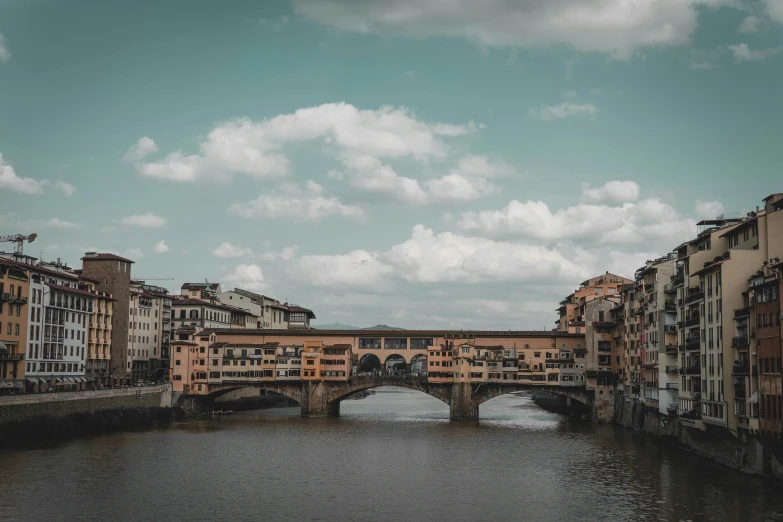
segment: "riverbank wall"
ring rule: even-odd
[[[680,418],[661,415],[657,410],[653,411],[640,402],[623,396],[616,396],[614,424],[659,438],[662,442],[671,444],[690,452],[704,457],[736,470],[749,474],[769,476],[783,481],[783,468],[774,441],[765,441],[756,436],[742,431],[736,436],[723,427],[708,425],[702,430],[684,424]]]
[[[149,428],[170,421],[178,412],[171,408],[172,394],[170,385],[156,386],[24,395],[0,397],[0,443],[9,446],[25,446],[58,442],[71,438],[121,431],[132,431]]]
[[[165,385],[97,390],[6,396],[0,397],[0,424],[13,421],[20,421],[42,417],[57,418],[75,414],[92,413],[107,410],[117,410],[139,408],[150,408],[171,407],[172,395],[171,384]]]

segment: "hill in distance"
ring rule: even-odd
[[[378,325],[364,328],[340,323],[329,323],[331,324],[315,325],[310,326],[315,329],[332,330],[405,330],[404,328],[394,327],[386,325]]]

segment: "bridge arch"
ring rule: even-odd
[[[329,403],[339,402],[358,392],[381,387],[399,387],[421,392],[431,396],[439,400],[445,404],[450,406],[451,394],[450,387],[446,387],[435,385],[430,385],[425,381],[420,381],[405,379],[375,379],[363,382],[355,382],[348,386],[339,388],[330,393],[328,399]]]
[[[403,355],[399,354],[390,354],[385,358],[383,366],[383,370],[387,372],[394,371],[407,372],[408,368],[408,363]]]
[[[383,365],[380,358],[374,353],[366,353],[360,357],[358,367],[360,372],[367,372],[380,371]]]

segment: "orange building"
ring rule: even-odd
[[[25,390],[25,354],[27,345],[28,323],[29,272],[22,267],[13,262],[0,258],[0,393],[21,392]]]

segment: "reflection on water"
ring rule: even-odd
[[[528,398],[517,395],[503,396],[481,405],[481,422],[449,422],[447,406],[420,392],[384,387],[364,400],[342,402],[340,418],[300,419],[298,409],[274,409],[182,423],[166,429],[72,441],[54,449],[0,453],[0,520],[57,520],[77,517],[84,520],[311,520],[431,521],[450,520],[783,520],[783,495],[779,484],[748,477],[617,427],[580,423],[539,409]]]

